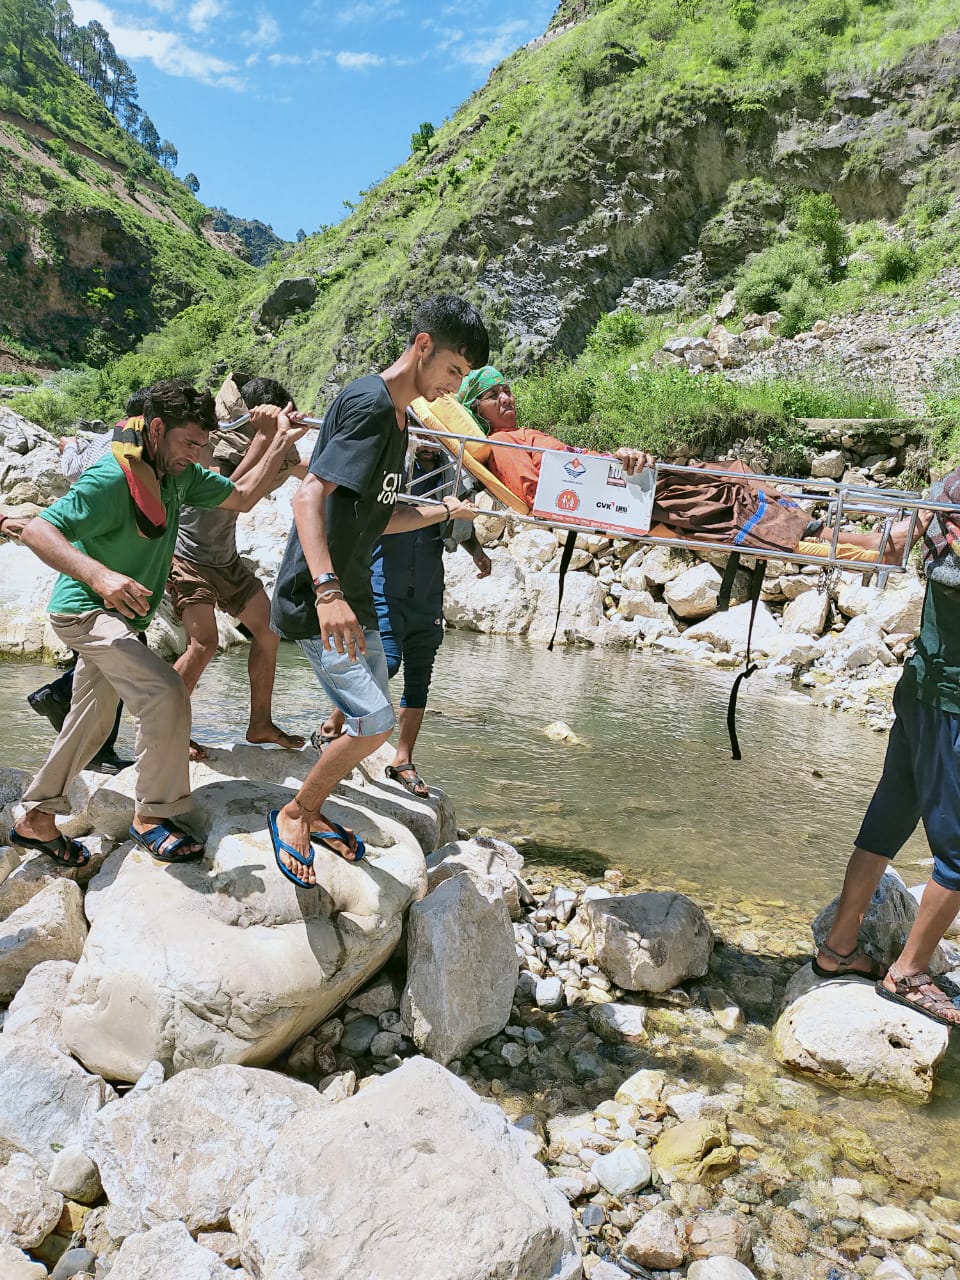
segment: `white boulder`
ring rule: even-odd
[[[863,917],[859,932],[859,944],[867,953],[884,966],[888,966],[899,957],[917,914],[917,901],[896,871],[889,867],[884,873]],[[831,901],[814,919],[812,927],[815,943],[819,947],[829,935],[834,923],[840,896]],[[953,967],[939,946],[935,951],[929,967],[931,973],[937,977]]]
[[[400,1010],[417,1046],[435,1060],[445,1064],[500,1031],[509,1020],[518,977],[518,966],[513,929],[503,896],[497,883],[461,872],[442,882],[409,912],[407,939],[407,981]]]
[[[10,1005],[3,1026],[3,1035],[16,1035],[22,1039],[31,1039],[54,1051],[64,1051],[61,1036],[61,1020],[68,987],[75,969],[75,963],[68,961],[45,961],[32,968]]]
[[[777,1060],[790,1068],[810,1074],[832,1085],[891,1090],[925,1100],[929,1099],[934,1085],[934,1070],[946,1052],[948,1041],[947,1028],[908,1008],[881,998],[869,984],[851,979],[837,979],[820,984],[795,1000],[782,1014],[773,1031],[773,1048]]]
[[[276,1073],[227,1064],[206,1070],[188,1070],[149,1090],[136,1090],[97,1113],[84,1147],[97,1165],[109,1202],[106,1226],[116,1239],[178,1219],[193,1231],[212,1228],[226,1221],[228,1210],[259,1171],[288,1120],[324,1110],[329,1104],[314,1088]]]
[[[748,602],[714,614],[710,617],[689,627],[683,634],[687,641],[706,641],[722,652],[740,652],[746,650],[751,607]],[[775,654],[780,638],[780,628],[767,606],[762,601],[757,606],[751,641],[751,651],[755,653]]]
[[[521,904],[529,899],[529,891],[520,874],[524,864],[522,856],[508,842],[487,837],[474,837],[467,840],[456,840],[443,845],[427,856],[426,861],[429,893],[453,875],[465,872],[473,878],[492,880],[499,886],[512,920],[520,920]]]
[[[663,597],[675,615],[684,619],[701,619],[716,611],[722,577],[713,565],[703,561],[687,569],[666,583]]]
[[[830,601],[828,593],[810,589],[798,595],[784,607],[782,615],[782,624],[784,631],[814,636],[821,636],[829,615]]]
[[[46,1267],[32,1260],[22,1250],[11,1244],[0,1242],[0,1275],[6,1280],[45,1280],[48,1275]]]
[[[0,925],[0,1000],[10,1000],[22,985],[31,969],[44,961],[58,960],[79,961],[87,933],[81,889],[72,880],[59,878],[47,885],[27,903],[10,914]]]
[[[488,552],[492,565],[491,576],[480,580],[468,556],[447,558],[444,600],[444,618],[450,626],[485,633],[522,635],[527,629],[536,606],[536,592],[527,590],[523,573],[517,563],[507,551],[495,548]]]
[[[493,1280],[508,1276],[533,1280],[579,1280],[582,1270],[570,1206],[527,1150],[526,1135],[511,1127],[499,1107],[480,1100],[465,1084],[439,1066],[424,1059],[414,1059],[326,1113],[314,1112],[288,1123],[257,1177],[230,1212],[230,1225],[241,1241],[241,1263],[260,1280],[291,1280],[316,1276],[331,1280],[386,1276],[393,1280]]]
[[[556,633],[558,643],[574,641],[581,635],[596,627],[603,618],[603,603],[605,588],[598,578],[589,573],[571,571],[565,575],[562,605]],[[527,634],[532,640],[548,641],[553,634],[557,613],[559,575],[544,570],[527,578],[527,588],[536,592],[535,610]]]
[[[61,655],[66,651],[50,626],[47,606],[57,574],[42,564],[29,549],[16,543],[0,542],[0,653],[21,656],[38,654]]]
[[[712,932],[703,911],[690,899],[676,892],[646,892],[584,903],[569,927],[571,936],[619,987],[634,991],[663,992],[688,979],[705,976],[713,944]]]
[[[183,1222],[168,1222],[147,1232],[131,1236],[123,1242],[113,1261],[111,1272],[125,1280],[156,1280],[161,1276],[185,1280],[237,1280],[238,1272],[228,1267],[214,1251],[194,1241]]]
[[[56,1153],[62,1146],[82,1144],[93,1117],[108,1102],[117,1097],[112,1088],[100,1077],[89,1074],[71,1058],[48,1049],[33,1041],[0,1034],[0,1160],[5,1152],[19,1150],[31,1155],[48,1172]]]
[[[63,1197],[47,1185],[45,1172],[31,1156],[19,1152],[13,1154],[7,1164],[0,1169],[0,1239],[26,1249],[38,1247],[55,1228],[63,1210]]]
[[[158,1059],[170,1071],[227,1063],[266,1064],[322,1020],[385,964],[400,938],[404,910],[426,887],[421,846],[406,827],[363,806],[330,799],[324,812],[355,829],[367,844],[368,858],[355,864],[319,847],[315,854],[320,888],[301,891],[279,874],[266,828],[266,813],[289,800],[295,784],[270,786],[195,765],[193,778],[199,808],[190,825],[206,839],[207,862],[179,867],[160,867],[142,850],[129,852],[102,898],[71,985],[62,1025],[63,1042],[86,1066],[113,1079],[137,1080],[149,1063]]]

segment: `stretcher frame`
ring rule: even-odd
[[[417,478],[418,493],[410,492],[411,476],[397,500],[411,505],[436,503],[460,489],[464,471],[498,504],[489,514],[506,514],[517,523],[626,541],[725,555],[736,553],[754,560],[771,560],[829,571],[860,574],[865,581],[876,575],[878,587],[884,588],[890,574],[902,574],[907,571],[920,511],[960,513],[960,505],[932,501],[915,492],[851,484],[835,480],[767,475],[755,477],[770,482],[794,501],[810,504],[811,510],[824,509],[824,517],[831,529],[829,555],[812,555],[801,552],[759,548],[730,541],[650,534],[625,536],[620,530],[611,530],[598,521],[590,525],[575,525],[532,515],[524,501],[513,494],[515,502],[508,505],[488,488],[483,476],[492,474],[471,456],[468,446],[482,444],[491,449],[517,449],[527,452],[547,453],[549,448],[454,433],[426,425],[411,407],[406,409],[412,442],[440,443],[455,464],[455,475],[449,478],[449,462]],[[848,560],[837,555],[844,520],[860,520],[867,516],[883,520],[876,560]],[[686,474],[702,477],[744,479],[744,473],[719,467],[695,467],[657,462],[655,474]],[[884,564],[892,523],[910,517],[900,559]],[[221,426],[231,430],[249,421],[250,413]],[[307,418],[300,420],[309,427],[322,427],[323,419]],[[437,482],[432,489],[423,485],[435,477]]]
[[[418,494],[402,493],[402,500],[409,502],[440,501],[423,482],[438,476],[437,490],[458,491],[465,471],[498,503],[493,512],[506,514],[519,523],[648,544],[726,555],[737,552],[745,557],[791,563],[803,567],[860,574],[865,581],[875,575],[882,589],[891,573],[906,573],[920,511],[960,511],[956,505],[932,502],[916,492],[857,485],[834,480],[769,475],[756,478],[767,481],[793,500],[822,510],[831,531],[827,556],[762,548],[725,541],[682,536],[628,535],[606,528],[599,520],[585,527],[532,515],[523,500],[518,500],[527,513],[508,506],[486,488],[483,475],[488,469],[471,457],[468,446],[476,446],[479,438],[440,430],[424,424],[412,409],[408,409],[411,439],[442,444],[456,464],[452,483],[447,476],[448,464],[418,477]],[[867,517],[883,520],[876,560],[850,560],[838,556],[843,523]],[[660,462],[655,465],[656,474],[684,474],[701,477],[744,479],[744,473],[719,467],[693,467]],[[902,552],[896,561],[884,564],[893,521],[910,520]],[[491,449],[519,449],[525,452],[551,452],[545,447],[488,439],[482,442]]]

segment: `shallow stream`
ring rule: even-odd
[[[521,843],[533,871],[559,868],[597,880],[608,866],[623,870],[630,885],[681,888],[699,901],[727,941],[777,970],[808,955],[810,919],[839,889],[847,854],[882,765],[886,739],[844,715],[818,710],[785,686],[761,686],[759,675],[742,690],[739,721],[744,761],[731,762],[725,727],[726,701],[733,676],[658,656],[598,649],[547,652],[521,641],[451,632],[444,642],[416,759],[426,780],[451,791],[461,826],[487,826]],[[956,1154],[960,1146],[960,1054],[954,1045],[940,1071],[937,1094],[928,1108],[804,1088],[819,1115],[864,1128],[882,1149],[894,1148],[940,1170],[945,1195],[960,1193]],[[202,743],[219,744],[242,740],[247,712],[246,657],[237,651],[219,657],[204,676],[194,700],[194,734]],[[0,711],[6,724],[3,763],[30,768],[41,761],[51,740],[48,726],[25,708],[25,695],[50,677],[50,668],[34,663],[0,662]],[[712,1054],[710,1043],[686,1046],[687,1077],[721,1087],[723,1075],[738,1072],[774,1101],[785,1093],[762,1026],[751,1025],[738,1057],[734,1040]],[[274,705],[279,724],[308,736],[326,711],[306,662],[292,646],[283,646]],[[915,836],[896,864],[910,885],[928,876],[926,842]],[[556,719],[568,722],[583,746],[550,743],[542,730]],[[130,747],[130,723],[125,721],[120,747]]]

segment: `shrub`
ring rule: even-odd
[[[804,24],[808,30],[817,31],[829,36],[836,36],[842,34],[848,24],[849,16],[846,0],[815,0],[807,8],[804,17]]]
[[[791,337],[810,328],[815,320],[822,317],[823,303],[823,294],[809,280],[801,278],[795,281],[779,301],[778,309],[782,316],[780,331],[784,337]]]
[[[617,311],[604,315],[587,338],[587,345],[591,350],[609,352],[633,348],[641,344],[646,336],[647,326],[642,315],[628,308],[622,308]]]
[[[829,193],[806,193],[798,201],[797,232],[812,244],[820,246],[831,278],[835,280],[841,275],[846,256],[849,250],[847,233],[836,202]]]
[[[735,21],[745,31],[752,31],[756,26],[759,14],[759,8],[756,0],[733,0],[731,10]]]
[[[901,283],[913,277],[919,268],[920,262],[919,255],[913,247],[905,243],[896,242],[884,245],[875,256],[873,278],[876,285],[891,283]]]
[[[711,45],[710,56],[713,63],[718,67],[725,70],[731,70],[739,65],[744,51],[744,41],[742,36],[734,27],[722,27],[714,34]]]
[[[752,48],[754,57],[764,68],[780,68],[797,49],[797,42],[790,30],[770,25],[759,32],[753,37]]]
[[[799,281],[806,281],[815,291],[822,292],[827,280],[827,269],[821,250],[798,236],[793,236],[753,256],[746,264],[737,288],[738,302],[742,309],[763,313],[773,309],[782,309],[781,305],[790,289]]]

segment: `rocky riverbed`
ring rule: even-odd
[[[275,872],[261,814],[291,792],[310,755],[235,746],[193,767],[197,825],[208,841],[202,868],[160,868],[125,841],[133,778],[82,775],[74,788],[72,830],[87,840],[95,856],[85,872],[62,874],[42,857],[0,849],[0,998],[9,1002],[0,1034],[0,1273],[7,1279],[84,1276],[153,1280],[160,1275],[257,1280],[384,1275],[437,1280],[680,1277],[701,1280],[955,1279],[960,1258],[960,1190],[951,1161],[919,1149],[905,1129],[910,1106],[930,1098],[947,1033],[919,1015],[883,1002],[865,982],[811,982],[809,926],[774,901],[696,901],[666,885],[631,884],[615,869],[593,884],[559,868],[535,865],[490,832],[459,832],[450,802],[440,793],[421,803],[386,781],[375,759],[339,787],[330,810],[365,837],[370,859],[354,867],[329,855],[316,896],[299,893]],[[890,875],[864,923],[864,944],[881,959],[897,946],[915,911],[914,898]],[[0,774],[4,825],[13,818],[23,777],[11,768]],[[957,965],[950,942],[937,962],[941,973]],[[884,1095],[886,1122],[863,1126]]]

